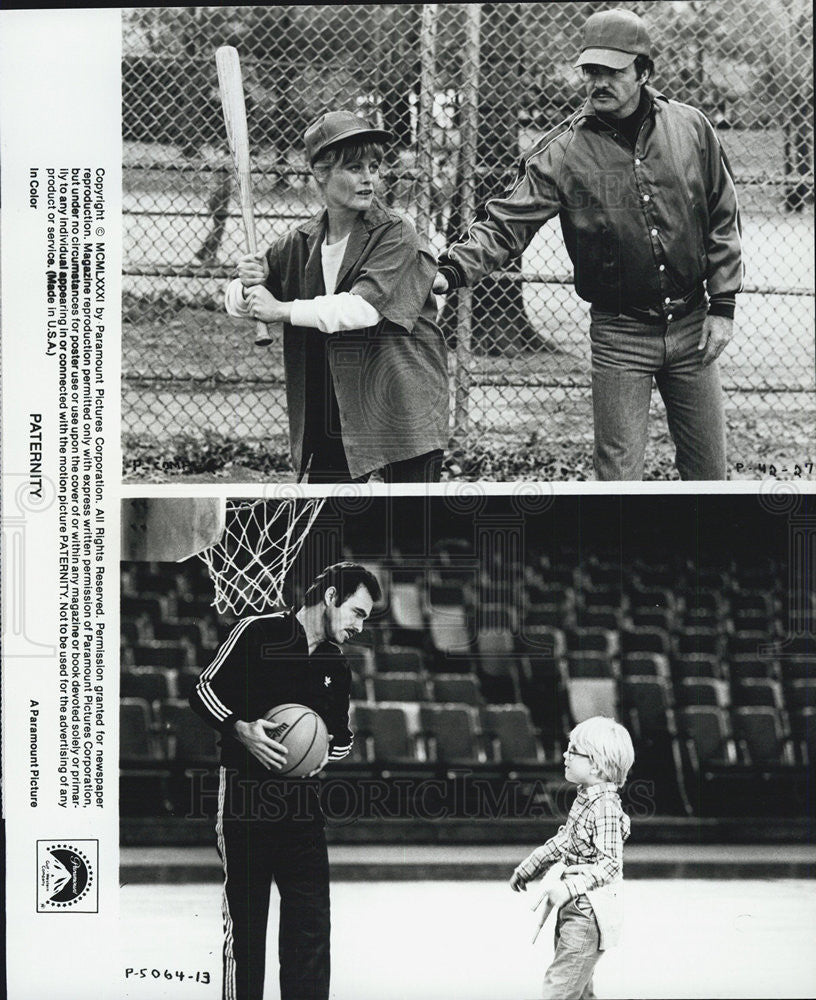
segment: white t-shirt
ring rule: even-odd
[[[321,247],[321,263],[326,294],[309,300],[296,299],[292,303],[291,321],[294,326],[318,328],[325,333],[334,333],[343,330],[363,329],[377,325],[381,318],[378,310],[367,302],[362,296],[347,292],[335,294],[334,290],[350,234],[342,240],[330,245],[324,241]],[[249,314],[240,279],[234,279],[227,288],[225,295],[226,312],[238,318],[247,318]]]

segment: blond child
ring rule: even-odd
[[[630,832],[630,819],[622,810],[618,789],[623,785],[635,758],[629,731],[611,719],[599,716],[584,720],[572,730],[564,757],[565,779],[578,786],[578,793],[565,823],[550,840],[530,854],[515,870],[509,882],[514,891],[526,891],[526,883],[548,871],[556,862],[566,865],[559,881],[543,893],[534,909],[542,908],[539,931],[552,908],[558,909],[555,937],[555,956],[544,978],[543,998],[594,998],[592,976],[602,951],[617,942],[622,922],[621,887],[624,843]]]

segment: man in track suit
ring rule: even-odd
[[[505,197],[489,199],[465,236],[441,255],[434,291],[441,292],[472,284],[521,255],[545,221],[559,215],[564,242],[573,264],[576,293],[589,303],[596,475],[599,480],[642,480],[652,382],[654,378],[664,401],[681,479],[692,480],[726,479],[726,441],[724,407],[716,360],[731,338],[736,295],[743,281],[739,214],[732,173],[713,126],[699,110],[670,99],[647,85],[653,69],[651,46],[645,23],[630,10],[604,10],[587,18],[577,65],[583,76],[585,106],[541,138],[526,156],[515,185]]]
[[[221,759],[216,834],[225,877],[222,907],[224,925],[223,1000],[262,1000],[264,984],[267,923],[271,882],[275,880],[280,896],[279,960],[281,1000],[328,1000],[330,973],[329,868],[323,816],[315,783],[302,778],[286,780],[274,775],[286,763],[287,749],[270,736],[276,725],[262,718],[272,707],[287,703],[304,704],[320,714],[330,734],[327,761],[337,761],[349,754],[354,736],[349,728],[350,670],[339,646],[361,630],[381,592],[376,578],[361,565],[345,562],[327,567],[312,583],[298,612],[286,610],[244,618],[236,625],[210,665],[204,669],[190,697],[191,708],[221,733]]]

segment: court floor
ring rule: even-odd
[[[540,980],[552,953],[552,915],[535,948],[530,945],[536,919],[530,908],[537,894],[514,894],[504,881],[406,882],[338,882],[332,886],[332,1000],[530,1000],[539,994]],[[816,951],[812,943],[816,920],[816,882],[809,880],[637,879],[626,884],[626,927],[622,944],[603,957],[596,972],[596,994],[602,998],[746,998],[811,997],[816,995]],[[220,996],[220,887],[212,883],[176,885],[126,885],[120,890],[122,966],[149,970],[144,980],[130,975],[120,996],[135,1000],[187,997],[214,1000]],[[269,968],[265,1000],[277,999],[277,907],[273,904],[269,930]],[[210,983],[152,978],[152,969],[209,972]]]

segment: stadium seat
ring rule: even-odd
[[[752,656],[739,655],[730,657],[726,666],[727,672],[732,682],[753,678],[777,678],[779,669],[777,661],[769,658],[763,658]]]
[[[788,738],[779,712],[774,708],[767,706],[743,706],[732,709],[734,732],[746,763],[753,765],[781,765],[794,763],[792,746]]]
[[[573,720],[577,723],[596,715],[602,715],[614,718],[618,717],[617,694],[617,681],[613,678],[569,678],[566,683],[567,696],[570,710]]]
[[[548,563],[543,556],[544,561],[542,565],[542,572],[545,582],[544,586],[554,589],[560,588],[563,593],[574,590],[576,583],[576,573],[575,564],[570,562],[556,563]]]
[[[361,643],[349,642],[343,643],[342,652],[344,657],[353,671],[362,677],[368,676],[374,670],[374,655],[370,647]]]
[[[782,678],[785,684],[789,684],[796,679],[806,679],[813,676],[814,672],[814,665],[816,661],[813,657],[801,656],[785,656],[779,660]]]
[[[421,648],[426,642],[426,623],[420,588],[418,582],[394,581],[391,587],[389,609],[392,641],[394,645],[408,646]]]
[[[418,582],[403,582],[393,581],[390,592],[390,610],[392,619],[395,625],[403,628],[414,629],[422,629],[425,625],[425,618],[423,608],[421,591]]]
[[[508,628],[481,630],[476,635],[476,650],[481,661],[505,660],[514,656],[515,652],[515,642],[513,634]]]
[[[619,610],[627,604],[621,584],[616,586],[600,586],[583,589],[580,593],[580,598],[579,602],[586,610],[602,608]]]
[[[512,703],[520,701],[520,691],[517,658],[514,653],[515,645],[513,634],[508,629],[478,633],[476,643],[476,671],[480,680],[481,689],[486,701],[493,703]]]
[[[672,658],[672,674],[675,680],[681,680],[686,677],[701,677],[718,678],[722,675],[719,658],[708,654],[689,653]]]
[[[564,632],[560,629],[542,625],[534,625],[525,621],[521,634],[516,639],[516,647],[517,651],[539,656],[549,656],[556,659],[563,657],[566,652],[566,640]]]
[[[563,611],[570,600],[571,594],[571,584],[566,586],[563,582],[548,580],[550,581],[527,581],[525,588],[527,599],[531,606],[552,606],[557,607]]]
[[[535,726],[541,731],[543,740],[548,747],[556,742],[560,745],[565,730],[569,728],[568,703],[562,674],[558,663],[549,658],[529,656],[521,658],[521,673],[522,699],[529,709]]]
[[[513,633],[518,632],[518,616],[513,604],[490,603],[484,602],[479,604],[476,609],[476,633],[489,632],[500,632],[509,631]]]
[[[140,625],[139,621],[121,618],[120,623],[120,643],[130,648],[138,644],[143,636],[147,637],[144,633],[144,627]]]
[[[170,669],[178,669],[188,666],[194,666],[193,657],[190,647],[174,642],[155,640],[146,640],[133,648],[133,656],[135,665],[142,666],[164,667]]]
[[[616,633],[623,626],[623,612],[618,608],[599,606],[600,607],[585,608],[576,614],[576,628],[585,628],[600,629]]]
[[[765,678],[748,678],[731,684],[732,701],[735,706],[764,706],[779,709],[784,708],[784,698],[781,684],[776,680]]]
[[[142,698],[123,697],[120,701],[120,732],[119,736],[120,758],[124,766],[161,761],[164,757],[161,744],[156,737],[156,728],[153,722],[151,710],[146,700]]]
[[[636,651],[626,654],[623,658],[621,664],[621,671],[624,676],[631,675],[637,676],[654,675],[669,679],[671,675],[668,657],[661,653],[641,652]]]
[[[131,667],[121,672],[120,678],[120,697],[125,698],[138,698],[150,703],[168,698],[171,694],[170,685],[170,673],[162,667]]]
[[[466,606],[468,599],[464,588],[461,582],[445,582],[433,573],[428,584],[428,599],[431,606],[439,605],[444,606],[457,605]]]
[[[677,731],[673,713],[673,700],[671,687],[665,678],[658,676],[629,676],[622,679],[620,683],[620,706],[622,717],[631,726],[633,735],[639,739],[670,735]]]
[[[528,604],[523,617],[523,630],[532,627],[542,626],[557,629],[561,628],[565,619],[565,613],[559,604]]]
[[[484,734],[486,743],[491,747],[491,756],[493,760],[515,765],[540,763],[543,759],[543,753],[534,729],[528,709],[522,705],[489,706],[484,712]]]
[[[351,678],[351,699],[358,701],[368,701],[368,679],[352,671]]]
[[[188,699],[200,676],[201,670],[197,668],[185,668],[176,672],[175,683],[175,690],[176,696],[180,699]]]
[[[808,707],[792,713],[791,718],[792,733],[800,762],[811,767],[816,763],[816,708]]]
[[[170,772],[167,768],[162,743],[159,739],[149,706],[144,699],[124,697],[120,702],[119,754],[120,764],[119,793],[119,809],[121,816],[155,816],[172,812],[170,792]]]
[[[672,609],[647,606],[638,606],[632,608],[629,614],[632,623],[636,628],[657,629],[669,633],[673,631],[676,625],[676,614]]]
[[[726,710],[717,706],[687,706],[679,710],[679,727],[686,741],[686,746],[695,772],[707,764],[735,764],[737,760]]]
[[[767,632],[753,631],[747,631],[729,635],[726,646],[726,654],[729,659],[741,655],[759,657],[763,649],[773,641],[773,637],[769,636]]]
[[[474,764],[484,759],[479,744],[479,730],[477,710],[469,706],[459,705],[428,704],[420,706],[419,712],[420,726],[430,760],[448,765],[461,764]]]
[[[612,659],[607,653],[599,651],[582,650],[567,653],[567,673],[570,678],[594,678],[613,677],[617,676],[617,671]]]
[[[686,587],[679,592],[678,597],[686,613],[694,609],[704,609],[714,613],[720,613],[723,609],[723,601],[719,589],[703,585]]]
[[[632,652],[650,652],[668,655],[670,648],[669,634],[661,629],[633,627],[620,631],[620,645],[622,656]]]
[[[165,619],[167,610],[166,601],[157,597],[131,596],[123,595],[121,599],[121,614],[123,619],[133,620],[144,619],[154,623]]]
[[[486,702],[493,704],[501,704],[516,703],[521,701],[521,686],[519,674],[519,661],[515,660],[496,661],[489,663],[480,660],[476,660],[476,671],[483,696]]]
[[[375,668],[377,673],[404,672],[420,673],[424,667],[424,657],[420,650],[409,647],[383,646],[376,654]]]
[[[427,700],[427,692],[424,681],[421,675],[417,673],[395,673],[374,674],[372,679],[373,683],[374,700],[378,702],[388,701],[401,702],[418,702]]]
[[[210,597],[178,596],[176,603],[176,618],[180,620],[196,619],[211,623],[216,621],[216,612]]]
[[[745,590],[732,593],[729,598],[729,605],[732,615],[741,612],[749,612],[753,614],[763,616],[767,619],[772,619],[775,614],[773,597],[767,591]]]
[[[634,579],[631,588],[631,603],[640,607],[647,606],[663,608],[674,610],[676,606],[676,600],[673,590],[666,587],[655,587],[649,584],[642,584]]]
[[[678,634],[676,638],[676,651],[679,656],[690,654],[706,654],[721,659],[723,650],[723,635],[718,628],[688,628]]]
[[[446,607],[436,606],[430,609],[430,634],[432,646],[437,653],[443,656],[467,654],[471,648],[471,631],[469,627],[467,612],[464,607],[455,605]]]
[[[408,717],[404,706],[392,706],[355,703],[351,715],[351,726],[357,737],[366,747],[366,760],[382,765],[405,763],[413,763],[418,761],[416,737],[409,727]]]
[[[188,703],[180,700],[170,699],[163,702],[160,709],[160,721],[167,748],[168,759],[187,764],[214,764],[218,761],[217,733],[192,711]]]
[[[682,615],[682,629],[689,629],[700,628],[709,629],[718,628],[721,624],[721,615],[719,611],[709,608],[705,608],[693,607],[685,611]]]
[[[600,553],[596,556],[591,557],[582,564],[581,571],[583,576],[591,581],[593,586],[603,588],[622,587],[623,572],[619,560],[609,553]]]
[[[731,611],[731,620],[736,633],[755,631],[765,633],[767,637],[776,634],[776,618],[765,611],[760,611],[752,609],[737,609]]]
[[[816,643],[812,635],[806,634],[785,637],[780,640],[780,644],[783,648],[786,656],[802,656],[809,657],[813,660],[816,659]]]
[[[619,651],[618,637],[616,633],[608,629],[600,628],[581,628],[567,629],[565,633],[567,648],[567,652],[600,652],[610,657],[614,657]]]
[[[683,678],[676,690],[678,704],[682,706],[705,705],[727,708],[730,703],[728,684],[722,680],[706,678]]]
[[[181,619],[174,621],[153,623],[153,637],[158,640],[187,644],[200,654],[202,650],[213,650],[217,645],[217,637],[215,633],[211,632],[206,621],[194,619]]]
[[[459,703],[481,708],[485,705],[485,700],[481,692],[478,677],[474,674],[440,674],[435,676],[431,682],[432,696],[433,701],[445,703]]]
[[[786,706],[791,711],[798,711],[816,706],[816,677],[800,678],[793,680],[786,690]]]

